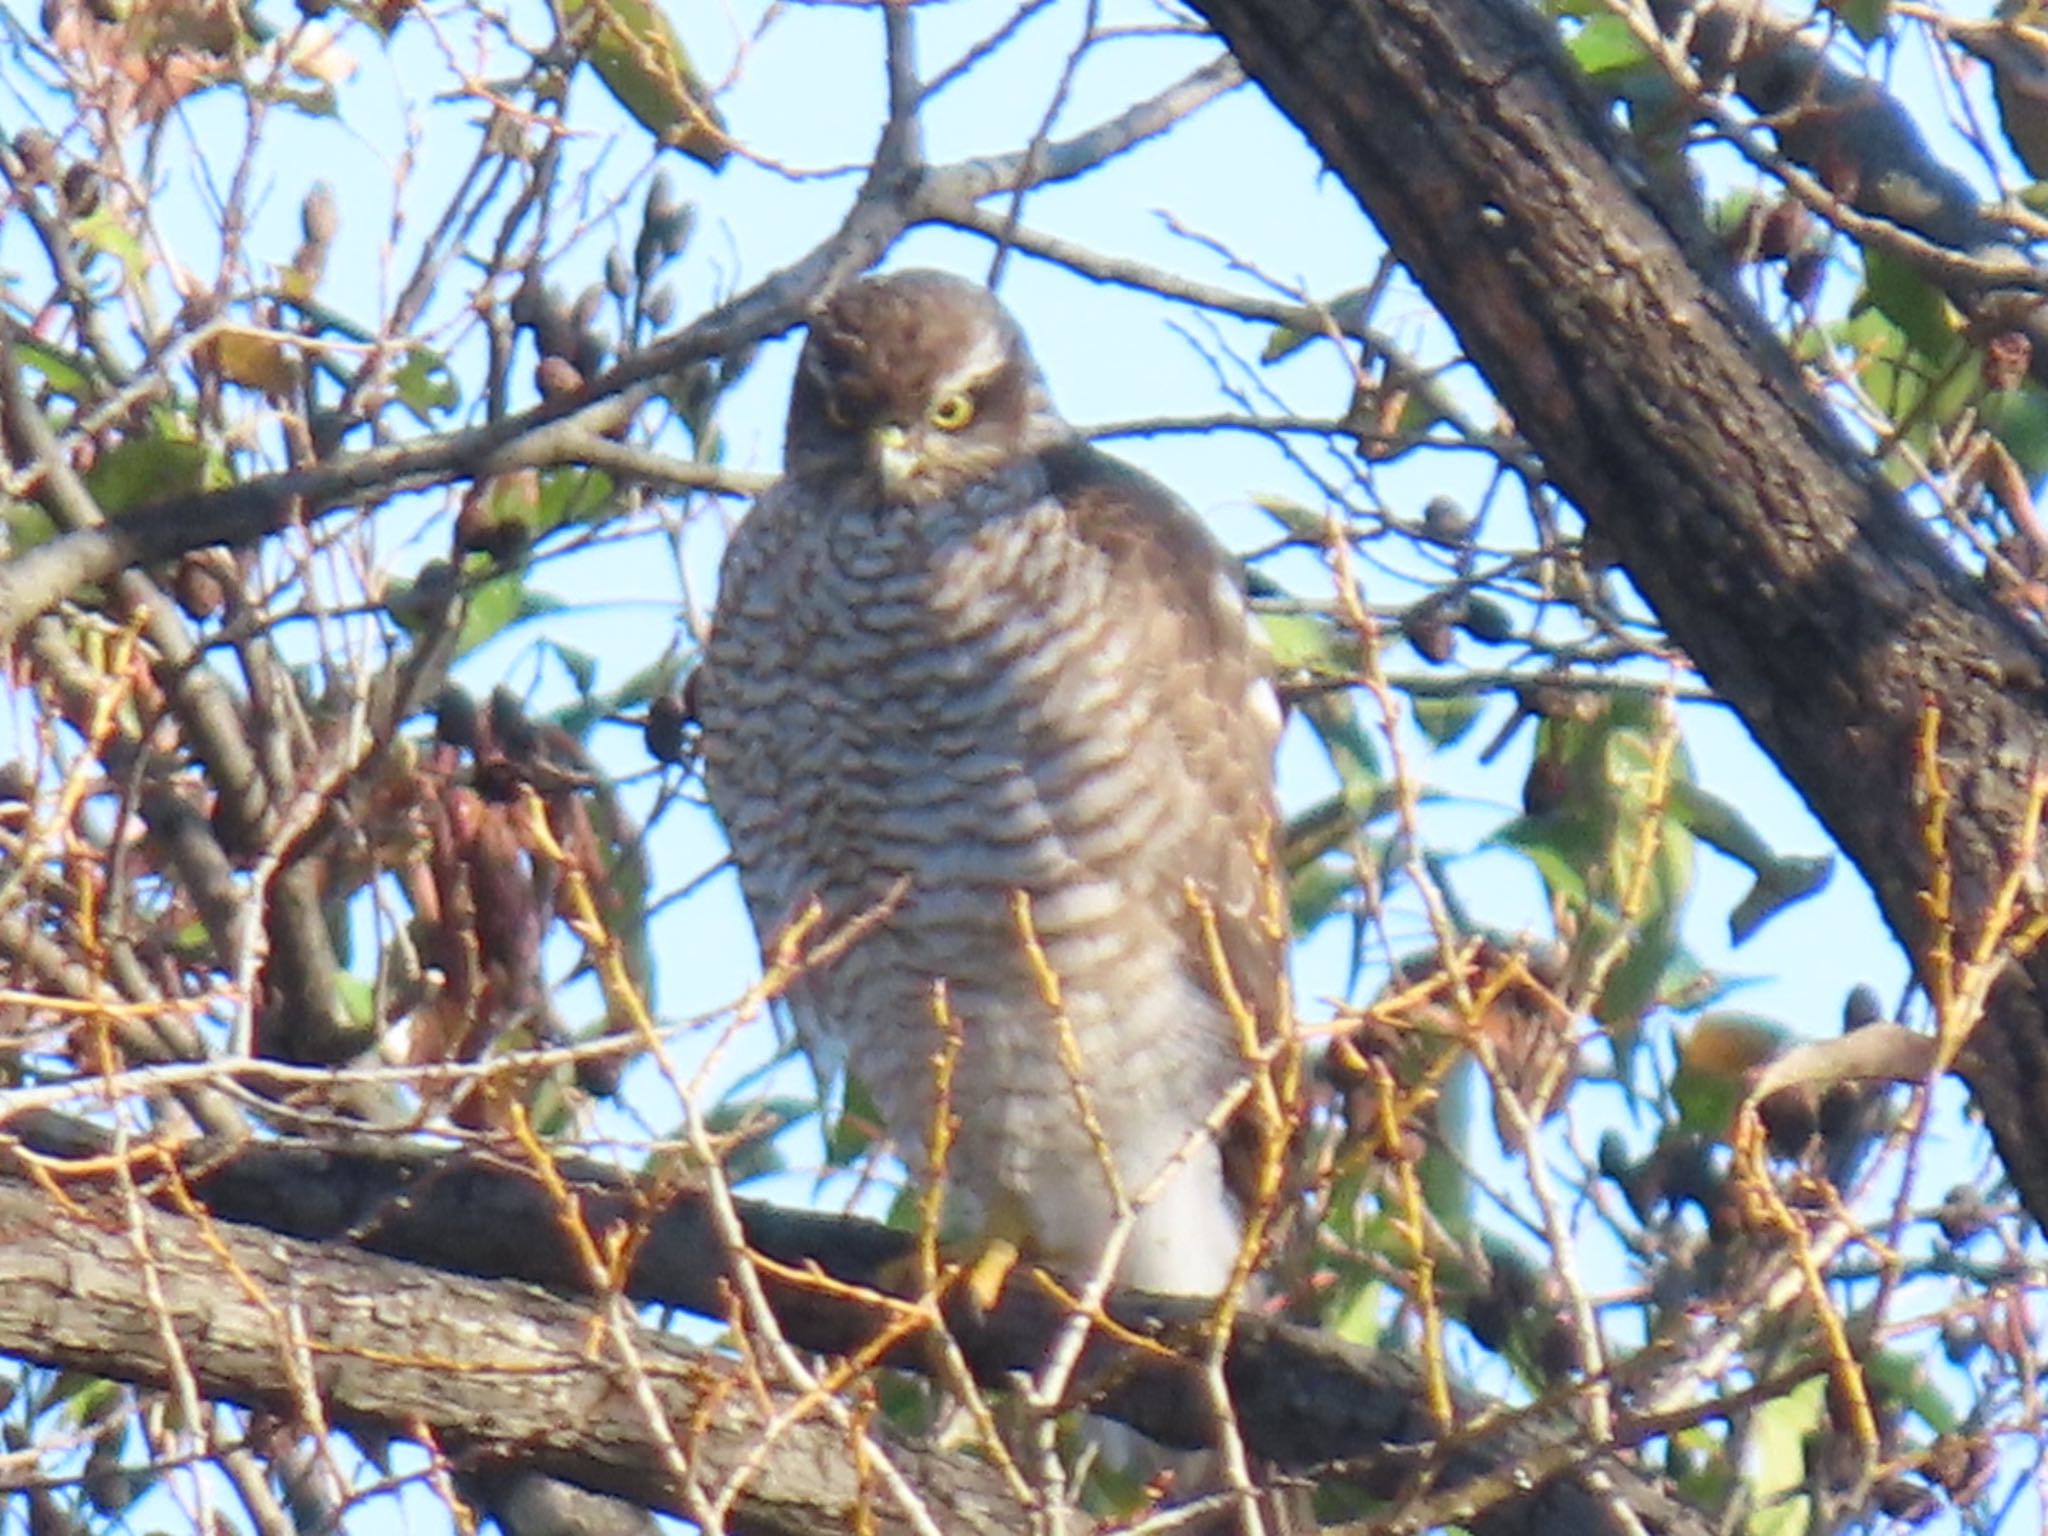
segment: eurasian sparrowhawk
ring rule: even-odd
[[[799,363],[787,425],[785,478],[761,498],[731,540],[698,695],[710,799],[728,829],[747,901],[765,946],[816,901],[823,935],[868,915],[872,928],[790,987],[787,1003],[812,1054],[843,1057],[874,1095],[893,1139],[914,1170],[927,1164],[938,1078],[949,1074],[948,1192],[972,1199],[979,1223],[1070,1275],[1092,1274],[1129,1209],[1116,1279],[1152,1291],[1215,1295],[1230,1281],[1244,1228],[1244,1201],[1279,1128],[1256,1063],[1284,1033],[1284,915],[1275,895],[1274,749],[1281,721],[1252,622],[1229,562],[1193,514],[1155,480],[1088,445],[1055,411],[1016,322],[983,288],[936,272],[912,271],[853,283],[816,313]]]

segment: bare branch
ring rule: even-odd
[[[1411,1354],[1364,1349],[1314,1329],[1240,1316],[1221,1367],[1248,1451],[1292,1470],[1339,1464],[1376,1486],[1407,1483],[1445,1490],[1515,1475],[1513,1496],[1471,1512],[1473,1529],[1492,1536],[1559,1530],[1619,1531],[1588,1474],[1597,1469],[1626,1491],[1627,1504],[1655,1530],[1686,1536],[1706,1528],[1619,1459],[1588,1454],[1571,1422],[1542,1411],[1441,1440]],[[196,1146],[186,1160],[188,1185],[216,1216],[316,1240],[346,1240],[394,1259],[583,1293],[590,1281],[584,1255],[566,1239],[551,1194],[524,1169],[484,1155],[447,1155],[383,1141],[245,1144],[213,1159]],[[748,1242],[782,1331],[798,1347],[855,1356],[900,1321],[901,1304],[887,1300],[914,1255],[915,1236],[860,1221],[740,1202]],[[1206,1446],[1215,1426],[1199,1380],[1209,1303],[1122,1295],[1107,1312],[1131,1337],[1156,1339],[1172,1353],[1132,1346],[1096,1332],[1082,1356],[1068,1400],[1127,1423],[1168,1446]],[[686,1192],[662,1211],[648,1211],[626,1180],[593,1162],[563,1161],[584,1231],[641,1235],[624,1289],[633,1300],[727,1318],[724,1252],[707,1202]],[[986,1316],[964,1302],[947,1310],[946,1327],[978,1381],[1000,1388],[1037,1369],[1073,1314],[1056,1294],[1015,1281]],[[5,1129],[45,1155],[83,1158],[105,1145],[99,1132],[79,1121],[41,1113],[16,1117]],[[890,1364],[919,1372],[937,1367],[915,1335],[884,1356]],[[1480,1398],[1462,1398],[1461,1422],[1483,1417]],[[544,1470],[597,1487],[567,1467],[544,1462]],[[0,1144],[0,1165],[23,1166]],[[1545,1469],[1531,1484],[1518,1481],[1530,1467]]]
[[[684,1513],[683,1491],[673,1485],[612,1365],[590,1352],[591,1310],[532,1288],[458,1278],[353,1250],[150,1213],[144,1224],[162,1294],[162,1317],[204,1395],[295,1417],[299,1408],[278,1365],[280,1317],[289,1312],[311,1346],[322,1404],[335,1423],[384,1435],[418,1439],[424,1427],[458,1464],[485,1469],[506,1459],[656,1510]],[[161,1384],[171,1375],[156,1330],[138,1320],[153,1316],[126,1235],[29,1186],[0,1180],[0,1225],[10,1234],[0,1258],[0,1353],[134,1382]],[[880,1495],[864,1462],[879,1450],[900,1461],[924,1497],[946,1510],[949,1531],[995,1535],[1015,1529],[1020,1515],[996,1478],[966,1459],[883,1444],[882,1431],[858,1445],[819,1416],[796,1421],[732,1504],[734,1529],[785,1536],[838,1533],[871,1519],[877,1531],[908,1534],[914,1527]],[[689,1445],[690,1471],[700,1484],[714,1484],[752,1455],[779,1403],[735,1361],[644,1330],[637,1344],[665,1420]]]

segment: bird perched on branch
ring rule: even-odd
[[[1276,817],[1271,760],[1281,722],[1259,640],[1227,559],[1188,509],[1148,476],[1088,446],[1055,411],[1017,323],[984,288],[932,271],[912,271],[855,282],[816,313],[797,370],[787,427],[785,478],[755,504],[726,553],[713,631],[696,688],[710,798],[729,833],[753,921],[771,956],[796,924],[822,956],[786,992],[801,1040],[817,1059],[843,1058],[870,1090],[912,1170],[943,1178],[952,1219],[964,1214],[991,1250],[1022,1254],[1083,1281],[1100,1271],[1141,1290],[1215,1296],[1236,1274],[1249,1211],[1273,1208],[1292,1071],[1284,981],[1285,912],[1274,868]]]

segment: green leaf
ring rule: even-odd
[[[148,274],[150,263],[138,236],[118,219],[110,207],[103,205],[98,211],[73,223],[71,234],[86,246],[114,257],[124,268],[131,282],[141,282]]]
[[[611,712],[626,712],[638,707],[643,707],[656,697],[666,695],[674,690],[682,674],[685,656],[670,650],[652,663],[642,667],[628,677],[607,699]]]
[[[1480,1068],[1469,1056],[1445,1076],[1433,1113],[1435,1134],[1428,1139],[1418,1171],[1427,1208],[1450,1234],[1463,1238],[1473,1233],[1476,1195],[1471,1170],[1473,1163],[1473,1133],[1482,1092]]]
[[[55,393],[81,403],[97,400],[99,393],[97,373],[82,355],[65,351],[25,333],[14,338],[14,348],[20,361],[40,374]]]
[[[5,553],[8,558],[16,558],[49,541],[56,536],[56,525],[41,507],[31,503],[10,501],[0,505],[0,527],[5,533]]]
[[[515,624],[561,611],[564,606],[560,600],[530,588],[519,573],[512,572],[483,581],[470,595],[454,651],[459,660]]]
[[[1322,1327],[1335,1337],[1361,1346],[1376,1347],[1385,1334],[1384,1312],[1388,1296],[1388,1288],[1384,1280],[1364,1266],[1344,1266],[1358,1273],[1358,1280],[1347,1283],[1340,1279],[1320,1319]]]
[[[1302,719],[1315,732],[1338,776],[1346,804],[1361,816],[1370,813],[1385,786],[1375,743],[1362,724],[1356,707],[1348,694],[1324,693],[1305,698],[1298,707]]]
[[[931,1434],[936,1426],[940,1404],[929,1383],[907,1371],[882,1371],[871,1373],[869,1380],[883,1418],[892,1428],[920,1437]]]
[[[580,696],[587,699],[593,694],[598,671],[598,660],[588,652],[550,641],[547,645],[570,676]]]
[[[1734,1469],[1726,1453],[1726,1444],[1711,1429],[1696,1425],[1680,1431],[1666,1444],[1665,1473],[1677,1486],[1681,1495],[1692,1508],[1701,1509],[1725,1507],[1734,1486]]]
[[[1289,818],[1282,839],[1282,859],[1289,869],[1301,869],[1345,843],[1358,826],[1358,819],[1341,788],[1338,793],[1325,797]]]
[[[1771,1018],[1735,1012],[1717,1012],[1703,1016],[1680,1042],[1680,1061],[1671,1086],[1683,1128],[1718,1140],[1726,1137],[1748,1088],[1750,1073],[1783,1051],[1796,1038],[1790,1028]]]
[[[1269,364],[1282,360],[1315,340],[1326,338],[1328,333],[1320,327],[1304,330],[1282,325],[1271,332],[1260,354],[1261,362]],[[1342,330],[1362,329],[1365,319],[1365,305],[1373,290],[1366,288],[1355,288],[1338,295],[1323,305],[1335,326]],[[1314,520],[1320,524],[1320,515]]]
[[[1533,863],[1554,896],[1576,907],[1588,900],[1587,869],[1595,852],[1597,830],[1582,820],[1546,816],[1536,817],[1523,816],[1513,819],[1487,839],[1487,844],[1519,851]]]
[[[660,0],[564,0],[563,13],[594,71],[621,106],[662,145],[672,147],[716,170],[729,155],[723,122]]]
[[[1670,794],[1674,813],[1696,837],[1754,872],[1755,883],[1729,917],[1732,943],[1741,944],[1776,913],[1819,890],[1832,875],[1832,857],[1781,857],[1774,852],[1751,824],[1731,803],[1689,781],[1673,783]]]
[[[1926,1371],[1923,1357],[1890,1349],[1882,1349],[1862,1357],[1866,1375],[1883,1399],[1907,1405],[1936,1434],[1955,1434],[1962,1428],[1963,1418]]]
[[[775,1144],[782,1131],[809,1115],[816,1108],[809,1100],[794,1096],[770,1096],[723,1102],[713,1107],[705,1116],[706,1129],[716,1138],[744,1131],[745,1137],[724,1156],[725,1175],[735,1184],[785,1171],[788,1165]]]
[[[654,663],[638,670],[615,690],[603,692],[592,689],[576,703],[552,712],[550,719],[580,740],[586,738],[594,726],[603,719],[631,714],[646,707],[654,697],[673,692],[682,671],[682,656],[671,650]]]
[[[66,1413],[74,1424],[82,1428],[89,1428],[105,1422],[126,1409],[125,1389],[115,1382],[89,1374],[67,1372],[52,1395],[54,1399],[64,1403]]]
[[[1356,636],[1327,616],[1300,613],[1262,613],[1257,615],[1278,671],[1302,671],[1329,676],[1350,676],[1356,673],[1361,658]]]
[[[582,1106],[565,1091],[566,1075],[550,1074],[535,1082],[529,1102],[535,1130],[545,1140],[553,1140],[573,1135]]]
[[[2048,475],[2048,391],[2029,380],[2016,390],[1987,392],[1980,405],[1981,419],[2014,458],[2029,485],[2037,489]]]
[[[1668,965],[1660,983],[1659,1005],[1675,1013],[1693,1013],[1711,1006],[1738,989],[1752,983],[1748,978],[1728,975],[1705,967],[1691,951],[1681,948]]]
[[[1667,976],[1682,963],[1683,947],[1678,943],[1675,920],[1661,920],[1639,924],[1621,959],[1610,972],[1592,1011],[1596,1020],[1615,1035],[1618,1058],[1631,1055],[1641,1021],[1660,1001]],[[1587,923],[1585,946],[1598,953],[1613,930],[1601,922]]]
[[[1328,518],[1325,512],[1286,498],[1270,495],[1252,497],[1252,504],[1273,519],[1291,539],[1320,544],[1328,525]],[[1285,590],[1254,566],[1247,576],[1255,596],[1286,595]]]
[[[1576,915],[1575,954],[1590,960],[1618,942],[1627,946],[1611,971],[1593,1012],[1614,1035],[1618,1058],[1631,1060],[1640,1018],[1657,999],[1682,951],[1676,935],[1693,880],[1694,840],[1677,808],[1676,787],[1690,781],[1690,763],[1681,743],[1672,743],[1662,770],[1663,707],[1653,695],[1628,693],[1587,701],[1546,718],[1539,727],[1530,783],[1542,786],[1540,808],[1497,831],[1492,841],[1519,850],[1535,864],[1552,891]]]
[[[269,104],[289,108],[304,116],[316,119],[331,119],[339,116],[339,97],[333,86],[324,84],[294,85],[281,82],[265,85],[251,82],[250,95]]]
[[[1482,713],[1483,703],[1473,695],[1431,696],[1411,694],[1411,710],[1416,727],[1438,749],[1448,748],[1464,737]]]
[[[1697,837],[1728,857],[1759,873],[1775,861],[1775,854],[1751,824],[1731,803],[1690,781],[1671,786],[1671,799],[1674,811]]]
[[[313,324],[316,333],[332,334],[364,346],[374,344],[379,339],[376,331],[355,321],[310,293],[298,292],[287,286],[274,286],[263,289],[263,296],[288,305]],[[427,349],[415,345],[410,354],[411,358],[426,353],[433,356]]]
[[[1894,322],[1919,354],[1938,362],[1951,358],[1960,330],[1959,317],[1947,298],[1916,266],[1876,244],[1864,246],[1865,290],[1862,298]]]
[[[1567,50],[1589,80],[1614,83],[1613,78],[1643,70],[1653,63],[1650,51],[1625,19],[1612,13],[1593,18],[1568,41]]]
[[[1754,885],[1729,916],[1731,943],[1740,945],[1774,915],[1819,891],[1829,880],[1834,866],[1831,855],[1792,857],[1774,861],[1759,873]]]
[[[1868,46],[1880,41],[1887,30],[1892,0],[1824,0],[1827,8],[1838,16],[1860,42]]]
[[[1800,1491],[1806,1484],[1806,1444],[1809,1436],[1824,1425],[1826,1412],[1826,1382],[1818,1377],[1803,1382],[1786,1394],[1757,1408],[1752,1432],[1746,1438],[1752,1454],[1747,1479],[1755,1510],[1746,1524],[1747,1536],[1806,1536],[1811,1518],[1810,1499]]]
[[[570,525],[598,526],[620,514],[624,509],[611,476],[603,471],[574,468],[563,468],[543,474],[536,536],[561,526]]]
[[[1408,389],[1393,427],[1396,444],[1377,450],[1382,460],[1387,461],[1405,451],[1410,442],[1421,439],[1434,427],[1450,418],[1450,397],[1431,380],[1419,387]]]
[[[460,406],[461,392],[443,357],[429,348],[414,346],[391,378],[394,396],[424,426],[436,426],[435,418],[454,412]]]
[[[111,517],[150,503],[199,492],[209,486],[214,455],[205,445],[188,439],[157,435],[129,438],[103,453],[84,478],[88,489],[101,509]]]
[[[1310,934],[1338,909],[1339,905],[1356,885],[1355,874],[1346,864],[1321,858],[1294,871],[1289,880],[1289,906],[1292,932],[1299,938]]]
[[[829,1170],[849,1167],[867,1155],[882,1132],[883,1117],[871,1093],[860,1079],[850,1071],[845,1076],[843,1099],[839,1113],[826,1128],[825,1145],[825,1165]]]
[[[374,984],[350,972],[343,971],[336,977],[336,994],[348,1023],[365,1032],[373,1029],[376,1023],[376,989]]]
[[[1866,393],[1906,434],[1908,441],[1925,450],[1935,432],[1951,429],[1964,411],[1972,408],[1982,395],[1980,358],[1962,335],[1952,333],[1943,351],[1931,354],[1919,348],[1891,318],[1869,305],[1847,322],[1829,329],[1834,346],[1855,353],[1858,376]],[[1918,472],[1896,454],[1886,456],[1885,472],[1900,487],[1917,484]]]
[[[1750,189],[1739,189],[1713,199],[1704,210],[1705,218],[1709,231],[1717,240],[1725,243],[1732,240],[1744,227],[1757,200],[1756,194]]]

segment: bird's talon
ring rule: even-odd
[[[993,1310],[1011,1273],[1020,1261],[1021,1253],[1015,1244],[1004,1238],[990,1238],[963,1273],[963,1288],[970,1304],[979,1315]]]

